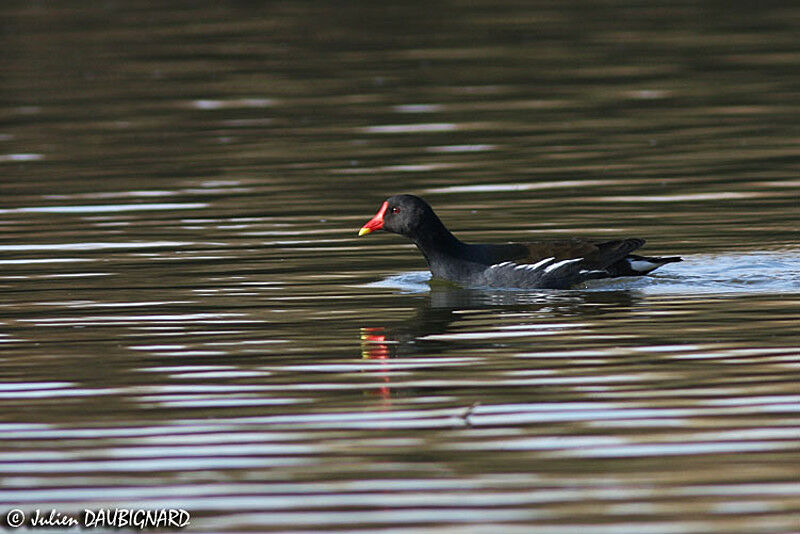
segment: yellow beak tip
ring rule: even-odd
[[[364,235],[370,234],[372,231],[371,229],[366,227],[363,227],[359,230],[358,235],[360,237]]]

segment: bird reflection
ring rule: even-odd
[[[642,298],[637,293],[629,291],[541,291],[533,292],[473,290],[432,283],[430,293],[419,299],[415,314],[410,318],[397,324],[363,326],[360,331],[361,353],[363,359],[387,361],[387,365],[379,371],[381,386],[371,392],[388,401],[392,396],[390,360],[396,358],[409,358],[418,355],[430,356],[449,351],[453,348],[453,341],[439,339],[435,337],[454,330],[454,324],[464,320],[464,312],[509,312],[524,313],[526,317],[556,318],[560,317],[584,320],[588,317],[598,317],[630,307]]]

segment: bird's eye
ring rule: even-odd
[[[396,207],[392,207],[391,209],[391,213],[396,214],[400,212],[401,211],[400,208]]]

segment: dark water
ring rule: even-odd
[[[800,530],[800,238],[799,9],[789,3],[455,2],[350,3],[328,2],[176,2],[5,3],[0,6],[0,325],[0,511],[179,507],[192,512],[190,531],[324,530],[591,533],[787,532]],[[387,195],[399,192],[423,194],[458,235],[472,242],[572,235],[647,237],[649,253],[685,256],[651,278],[598,283],[582,290],[553,292],[483,292],[428,285],[421,256],[396,235],[354,236]]]

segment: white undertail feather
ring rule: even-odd
[[[632,270],[645,274],[653,270],[661,265],[661,264],[645,260],[641,260],[627,259],[628,262]]]

